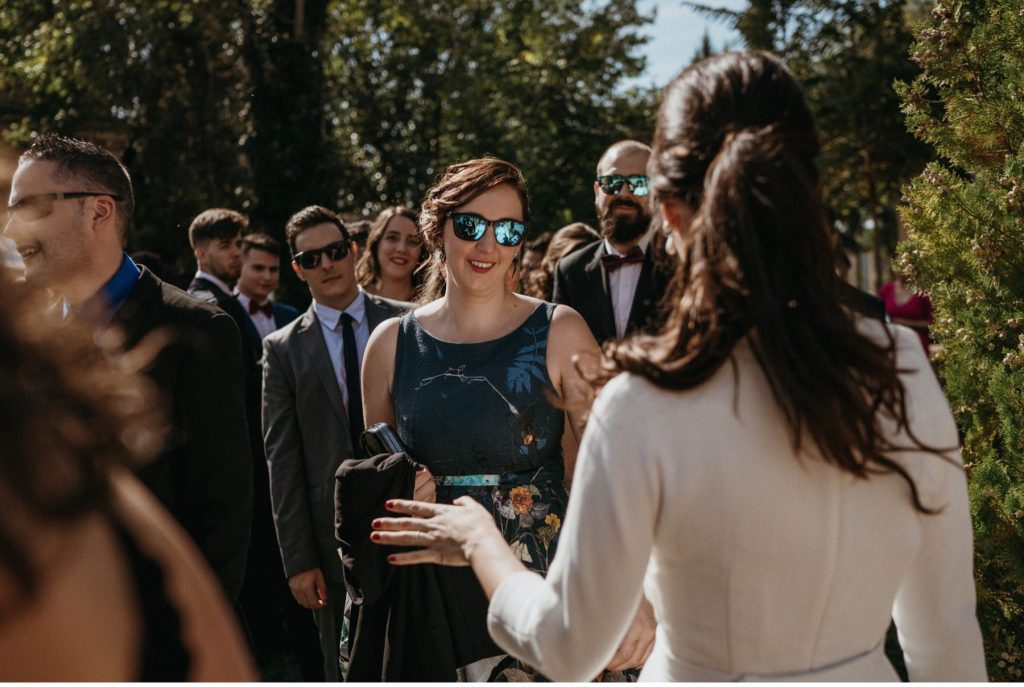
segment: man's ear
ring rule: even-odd
[[[294,272],[299,279],[304,282],[306,281],[303,274],[302,270],[296,262],[292,261],[290,264]]]
[[[117,214],[115,201],[109,196],[100,195],[94,198],[93,209],[93,227],[98,230],[109,228],[116,229],[117,219]]]

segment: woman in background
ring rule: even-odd
[[[393,206],[381,211],[370,230],[366,248],[356,267],[356,278],[360,285],[369,293],[395,300],[408,302],[412,301],[419,282],[417,269],[426,256],[416,224],[416,214],[412,209],[402,206]]]
[[[578,249],[600,239],[600,235],[592,228],[583,222],[576,222],[565,226],[555,232],[549,242],[544,256],[538,268],[532,271],[527,277],[527,287],[526,292],[530,295],[541,300],[550,301],[553,294],[553,281],[555,269],[559,260]]]
[[[44,305],[22,284],[16,284],[0,269],[0,435],[0,669],[0,681],[253,681],[257,676],[235,620],[215,580],[194,545],[149,492],[129,472],[127,467],[154,454],[162,443],[149,380],[125,369],[140,362],[135,353],[120,357],[94,344],[88,333],[42,315]]]
[[[379,519],[374,542],[418,548],[390,556],[395,564],[471,565],[490,598],[488,627],[498,645],[558,681],[584,681],[606,662],[627,629],[644,591],[654,606],[659,632],[641,681],[897,681],[882,647],[891,616],[895,620],[911,680],[985,681],[982,640],[975,614],[972,538],[966,483],[953,418],[917,337],[908,329],[852,314],[841,305],[815,163],[820,144],[800,85],[778,59],[764,53],[729,53],[687,67],[667,88],[660,108],[649,170],[652,190],[679,257],[671,316],[662,333],[609,346],[606,379],[588,420],[558,551],[546,579],[529,572],[509,553],[487,513],[471,498],[447,505],[400,500],[388,503],[393,512],[418,516]]]

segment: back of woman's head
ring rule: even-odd
[[[94,339],[88,332],[57,320],[52,311],[46,313],[37,295],[0,270],[0,345],[0,499],[4,504],[4,517],[0,519],[0,579],[12,580],[21,597],[29,597],[40,583],[42,565],[28,525],[42,526],[66,524],[107,505],[109,498],[108,471],[112,465],[127,464],[153,454],[160,446],[160,432],[149,381],[127,369],[141,361],[135,356],[117,356],[112,352],[117,344],[113,332]],[[10,598],[0,599],[0,614],[9,610]]]
[[[885,454],[891,447],[879,416],[889,416],[906,427],[905,393],[897,375],[893,346],[880,346],[859,333],[849,314],[841,306],[814,159],[819,148],[813,120],[798,82],[777,58],[761,52],[722,54],[689,67],[667,87],[659,113],[649,173],[656,201],[662,203],[667,224],[693,213],[688,226],[678,227],[674,239],[679,265],[670,296],[675,307],[664,330],[655,336],[610,346],[611,368],[635,371],[660,386],[675,389],[693,388],[711,377],[730,356],[737,342],[746,335],[789,427],[796,451],[810,437],[826,460],[863,478],[874,469],[906,473]]]
[[[370,287],[376,285],[381,278],[381,266],[378,252],[380,244],[391,220],[396,217],[404,217],[416,224],[418,219],[415,210],[405,206],[391,206],[386,208],[376,217],[369,230],[364,252],[356,267],[356,278],[359,284],[364,287]],[[419,268],[425,256],[425,250],[421,250],[420,254],[417,258],[417,267],[413,275],[413,286],[418,285],[419,277]]]
[[[576,222],[565,226],[556,231],[549,241],[547,249],[538,269],[534,270],[529,276],[528,294],[539,299],[550,301],[553,295],[553,278],[558,261],[567,255],[582,247],[600,239],[600,235],[592,228],[583,222]]]
[[[427,275],[416,300],[423,303],[435,300],[444,294],[445,284],[443,242],[445,222],[453,211],[489,189],[501,184],[512,186],[517,192],[522,203],[523,221],[528,227],[530,216],[526,182],[520,170],[511,163],[492,156],[488,156],[452,165],[445,170],[427,192],[421,204],[418,224],[423,242],[430,253],[428,266],[424,267]],[[520,255],[526,245],[520,243]]]

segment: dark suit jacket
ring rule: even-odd
[[[231,602],[236,601],[242,584],[249,540],[252,502],[251,459],[243,394],[243,370],[241,348],[237,327],[225,313],[156,278],[148,269],[144,267],[134,290],[115,315],[111,324],[122,329],[126,337],[126,348],[134,348],[150,333],[167,334],[173,338],[163,347],[147,371],[160,393],[170,426],[166,447],[156,460],[140,469],[139,476],[190,534],[220,580]]]
[[[385,557],[399,549],[372,544],[369,539],[372,519],[389,515],[382,506],[389,498],[412,498],[417,464],[403,452],[343,462],[338,470],[335,496],[337,537],[340,542],[348,591],[354,602],[351,610],[350,661],[345,681],[456,681],[458,668],[480,659],[501,654],[486,630],[487,598],[471,569],[428,565],[401,567],[390,565]],[[476,627],[466,624],[465,618],[480,619]]]
[[[287,577],[319,566],[328,582],[343,583],[342,569],[334,533],[334,475],[342,461],[353,456],[353,444],[343,400],[327,350],[319,321],[311,304],[310,308],[292,324],[270,334],[264,341],[263,376],[263,429],[276,531]],[[384,320],[402,313],[409,305],[365,293],[367,322],[371,331]]]
[[[552,302],[571,306],[584,318],[598,343],[617,338],[608,275],[601,262],[601,257],[607,254],[605,241],[601,240],[586,246],[562,258],[556,266]],[[671,270],[655,255],[663,253],[664,237],[659,233],[655,233],[648,247],[627,323],[627,334],[637,331],[655,331],[663,324],[664,318],[660,306],[671,277]]]
[[[298,310],[290,305],[274,301],[272,302],[275,324],[278,329],[282,328],[298,318],[300,314]]]
[[[216,304],[234,320],[241,336],[243,357],[245,403],[254,474],[254,479],[258,483],[261,466],[256,466],[254,462],[263,460],[262,438],[260,433],[261,417],[260,405],[261,401],[260,385],[261,375],[259,364],[262,351],[262,342],[259,334],[242,305],[233,295],[224,291],[216,284],[202,277],[195,277],[190,285],[188,292],[197,299]]]

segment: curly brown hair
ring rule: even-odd
[[[554,274],[558,261],[572,252],[601,238],[597,231],[585,223],[577,222],[565,226],[556,231],[549,241],[545,254],[538,268],[529,274],[526,290],[526,294],[545,301],[551,301],[553,294],[553,284]]]
[[[30,599],[41,585],[39,552],[27,538],[24,523],[62,525],[111,506],[109,470],[114,465],[134,465],[156,454],[162,445],[163,421],[157,408],[152,383],[136,370],[151,358],[156,342],[145,343],[132,354],[118,354],[121,340],[113,330],[96,335],[71,322],[61,322],[53,308],[47,310],[38,294],[0,270],[0,289],[5,295],[0,301],[0,389],[0,498],[4,503],[5,517],[0,519],[0,575],[14,581],[16,604]],[[2,610],[12,611],[9,597]]]
[[[522,203],[523,221],[528,227],[530,218],[527,185],[522,172],[514,164],[492,156],[486,156],[449,166],[427,192],[421,206],[419,221],[420,233],[430,253],[429,261],[425,267],[426,277],[416,300],[421,303],[431,302],[444,295],[446,283],[443,249],[443,235],[445,222],[452,211],[467,203],[480,194],[500,184],[508,184],[516,190]],[[525,247],[524,241],[519,248],[519,260]]]

